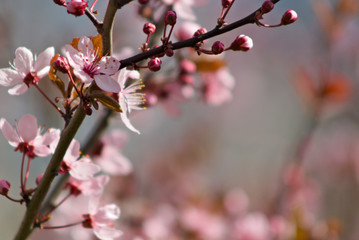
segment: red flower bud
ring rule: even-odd
[[[7,195],[10,189],[10,183],[6,180],[0,180],[0,195]]]
[[[269,12],[272,11],[273,7],[274,9],[274,3],[271,1],[268,0],[266,1],[262,4],[261,11],[264,14]]]
[[[148,22],[144,24],[143,28],[143,32],[148,35],[150,35],[154,33],[156,29],[156,26],[153,24],[149,22]]]
[[[223,8],[227,8],[232,4],[233,0],[222,0],[222,4]]]
[[[68,62],[67,58],[63,57],[64,56],[60,56],[54,61],[53,65],[54,64],[55,69],[63,73],[67,73],[70,69],[70,66]]]
[[[169,10],[171,11],[167,11],[165,14],[164,20],[165,24],[171,25],[172,26],[176,24],[177,17],[176,12]]]
[[[251,38],[247,36],[243,35],[239,35],[232,43],[229,48],[230,49],[234,51],[246,51],[250,50],[253,46],[253,42]]]
[[[149,70],[153,72],[159,71],[161,68],[162,61],[157,57],[150,59],[150,62],[149,60],[147,67],[148,65]]]
[[[213,54],[217,55],[218,54],[222,53],[225,49],[225,47],[223,43],[219,41],[215,41],[217,42],[214,42],[212,46],[212,50]]]
[[[173,49],[169,48],[168,47],[165,51],[165,55],[168,57],[171,57],[175,54],[174,53]]]
[[[87,8],[88,4],[88,2],[83,0],[71,0],[71,1],[67,3],[67,12],[76,16],[76,17],[85,14],[85,9]]]
[[[62,6],[63,6],[67,5],[64,3],[67,1],[63,0],[53,0],[55,4]]]
[[[286,25],[290,24],[294,22],[298,19],[297,13],[293,10],[288,10],[283,14],[281,22],[282,25]]]

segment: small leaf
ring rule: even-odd
[[[91,97],[95,98],[101,103],[108,108],[117,112],[122,112],[122,110],[119,104],[111,97],[103,93],[99,94],[91,94]]]
[[[94,49],[100,59],[102,56],[102,39],[101,35],[96,35],[98,36],[90,37],[89,37],[91,41],[93,44]],[[78,50],[78,45],[80,38],[73,38],[72,42],[69,44],[72,46],[76,49]]]
[[[48,75],[51,80],[58,88],[61,92],[64,98],[65,97],[66,97],[65,85],[61,79],[56,75],[57,70],[55,68],[53,63],[54,63],[56,59],[61,55],[57,54],[51,59],[50,66],[51,64],[50,70]]]

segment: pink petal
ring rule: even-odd
[[[119,237],[124,233],[120,230],[118,230],[114,228],[106,226],[102,226],[100,227],[94,227],[94,229],[93,230],[95,235],[100,239],[114,239]]]
[[[49,47],[41,53],[37,58],[35,61],[34,66],[34,71],[37,72],[38,72],[47,66],[49,66],[51,60],[55,54],[55,50],[54,47]],[[40,75],[39,77],[41,78]]]
[[[86,84],[87,83],[91,83],[93,80],[93,78],[84,71],[81,69],[76,69],[74,68],[73,72],[77,78],[79,78],[82,82]]]
[[[20,73],[27,74],[32,71],[33,61],[33,56],[32,52],[28,49],[24,47],[20,47],[16,49],[14,63],[15,66],[17,71]]]
[[[48,146],[41,144],[38,145],[38,143],[33,143],[34,147],[34,152],[37,156],[41,157],[45,157],[51,154],[52,152],[51,150]]]
[[[37,76],[41,79],[48,75],[50,68],[50,66],[47,66],[41,69],[41,70],[37,72]]]
[[[73,139],[71,143],[65,154],[64,159],[64,161],[68,163],[72,163],[76,161],[79,157],[80,153],[80,144],[77,140]]]
[[[13,127],[9,124],[7,120],[3,118],[1,118],[0,121],[0,127],[3,134],[5,138],[9,141],[10,145],[15,146],[21,141],[18,140],[20,140],[18,135]]]
[[[87,161],[87,160],[83,158],[71,164],[71,169],[69,172],[71,176],[80,180],[90,180],[92,177],[93,179],[94,174],[98,173],[101,169],[99,166]]]
[[[108,75],[112,75],[116,73],[119,69],[120,65],[120,63],[116,58],[107,56],[108,57],[102,57],[98,64],[100,72]]]
[[[23,140],[25,142],[29,142],[34,139],[37,135],[38,126],[37,124],[37,120],[33,115],[27,114],[20,118],[20,120],[17,125],[17,130],[19,135]]]
[[[23,77],[21,74],[14,70],[9,68],[2,68],[4,69],[0,69],[0,85],[7,87],[15,85],[22,82],[23,81]]]
[[[96,223],[101,224],[106,224],[110,221],[112,221],[117,220],[120,216],[121,212],[119,207],[115,204],[109,204],[102,207],[100,207],[95,215],[93,215],[93,219]]]
[[[95,81],[99,88],[100,88],[105,91],[110,92],[118,93],[121,90],[120,87],[119,83],[110,77],[111,76],[105,75],[94,75]]]
[[[26,92],[29,88],[25,83],[21,83],[23,84],[19,84],[12,88],[8,90],[8,93],[11,95],[20,95]]]
[[[64,48],[64,52],[67,59],[68,59],[69,63],[72,67],[76,69],[81,68],[82,68],[83,64],[83,58],[80,56],[78,51],[70,45],[66,45]]]
[[[86,37],[81,37],[79,41],[78,46],[79,51],[85,54],[86,55],[88,54],[86,53],[92,52],[94,51],[92,42],[90,38]]]
[[[101,158],[97,159],[97,163],[101,166],[102,170],[107,173],[113,175],[126,175],[132,172],[133,167],[132,166],[131,162],[124,156],[115,148],[110,146],[106,147],[102,150],[103,155]]]

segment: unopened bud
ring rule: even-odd
[[[201,35],[207,33],[207,30],[205,28],[201,28],[199,29],[195,32],[193,36],[196,37]]]
[[[150,59],[150,62],[149,60],[147,67],[148,65],[149,70],[153,72],[159,71],[161,68],[162,61],[157,57]]]
[[[293,10],[288,10],[283,14],[281,22],[282,25],[287,25],[292,23],[296,21],[298,17],[297,13]]]
[[[35,181],[37,185],[39,185],[44,175],[44,173],[42,173],[37,176]]]
[[[143,28],[143,32],[148,35],[152,35],[155,31],[156,30],[156,26],[153,24],[149,22],[148,22],[144,24]]]
[[[87,106],[84,106],[84,110],[85,114],[90,116],[91,114],[92,116],[93,109],[92,111],[91,107]]]
[[[7,195],[10,189],[10,183],[6,180],[0,180],[0,195]]]
[[[274,9],[274,3],[271,1],[268,0],[266,1],[262,4],[261,11],[264,14],[269,12],[272,11],[273,7]]]
[[[62,6],[63,6],[67,5],[64,3],[67,1],[63,0],[53,0],[55,4]]]
[[[54,64],[55,69],[63,73],[65,73],[69,72],[70,68],[70,66],[66,57],[60,56],[54,61],[53,65]]]
[[[227,8],[232,4],[233,0],[222,0],[222,4],[223,8]]]
[[[225,47],[223,43],[219,41],[215,41],[217,42],[214,42],[211,49],[212,49],[213,54],[217,55],[218,54],[222,53],[225,49]]]
[[[150,1],[148,0],[139,0],[137,1],[141,4],[146,4]]]
[[[174,53],[173,49],[169,48],[168,47],[165,51],[165,55],[168,57],[171,57],[175,54]]]
[[[88,2],[83,0],[71,0],[71,1],[67,3],[67,12],[76,16],[76,17],[85,14],[85,11],[88,5]]]
[[[169,12],[168,10],[165,14],[164,19],[165,24],[171,25],[172,26],[176,24],[177,17],[176,12],[175,12],[171,10]]]
[[[247,36],[243,35],[239,35],[232,43],[229,48],[230,49],[234,51],[246,51],[250,50],[253,46],[253,42],[251,38]]]

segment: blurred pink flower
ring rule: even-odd
[[[14,95],[18,95],[22,94],[28,90],[30,84],[37,84],[38,81],[49,73],[50,67],[50,61],[54,55],[54,48],[50,47],[45,50],[37,57],[35,55],[35,62],[32,52],[28,49],[24,47],[18,47],[15,52],[15,57],[13,65],[11,65],[13,69],[9,68],[4,68],[0,69],[0,85],[8,87],[15,86],[8,90],[9,94]]]
[[[271,231],[269,222],[267,218],[264,214],[259,212],[254,212],[256,213],[251,213],[237,220],[234,225],[234,231],[233,231],[235,239],[242,240],[266,240],[271,239]]]
[[[94,161],[101,166],[102,170],[106,173],[113,175],[126,175],[132,172],[133,168],[133,167],[130,161],[124,155],[120,153],[118,149],[114,147],[105,145],[102,150],[100,155],[94,158]]]
[[[66,45],[64,51],[69,63],[73,68],[73,72],[84,84],[91,83],[94,79],[99,88],[105,91],[110,92],[116,93],[120,91],[120,85],[113,79],[108,75],[113,75],[118,71],[120,66],[120,62],[116,58],[109,56],[102,57],[100,58],[95,50],[92,42],[90,38],[86,37],[81,37],[78,44],[78,50],[70,45]]]

